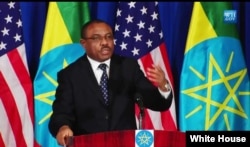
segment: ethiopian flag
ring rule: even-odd
[[[180,107],[179,121],[181,131],[198,130],[223,130],[227,131],[240,130],[250,130],[250,90],[249,79],[241,46],[236,27],[238,12],[232,8],[231,2],[194,2],[193,10],[186,44],[184,60],[181,74],[180,93]]]
[[[57,72],[65,67],[74,61],[79,57],[84,54],[84,50],[80,44],[81,26],[90,19],[89,13],[88,2],[49,2],[49,6],[48,11],[45,29],[40,57],[39,67],[34,81],[35,107],[35,137],[40,146],[45,147],[54,147],[59,146],[55,138],[53,138],[48,129],[48,124],[50,117],[52,113],[52,104],[55,98],[55,91],[58,85],[57,80]]]

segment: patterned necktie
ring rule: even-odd
[[[101,77],[100,83],[101,89],[106,106],[107,104],[108,106],[108,87],[107,89],[108,78],[106,70],[106,66],[108,65],[105,64],[100,64],[99,67],[103,72],[102,76]]]

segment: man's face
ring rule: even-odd
[[[114,49],[114,42],[112,30],[107,24],[103,23],[93,23],[95,24],[91,24],[87,29],[86,33],[86,37],[85,39],[81,39],[81,43],[85,49],[88,56],[93,59],[100,62],[104,61],[108,59],[112,56]]]

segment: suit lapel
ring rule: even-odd
[[[101,91],[99,85],[92,69],[90,63],[87,58],[86,54],[85,54],[82,59],[82,67],[80,72],[82,73],[80,74],[86,76],[84,77],[84,81],[82,82],[86,83],[86,86],[91,90],[94,95],[93,94],[93,99],[94,97],[98,98],[104,105],[104,99],[103,99]]]
[[[112,56],[110,66],[110,70],[109,81],[108,85],[109,89],[110,102],[112,103],[113,102],[115,97],[115,93],[116,93],[118,88],[119,88],[121,83],[118,81],[121,81],[121,74],[120,65],[120,61],[117,56]]]

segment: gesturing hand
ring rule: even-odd
[[[157,65],[154,65],[153,63],[152,68],[151,67],[147,68],[146,72],[148,76],[148,79],[152,82],[156,84],[162,91],[166,91],[170,90],[165,87],[165,86],[168,82],[165,76],[165,74],[161,67]]]

